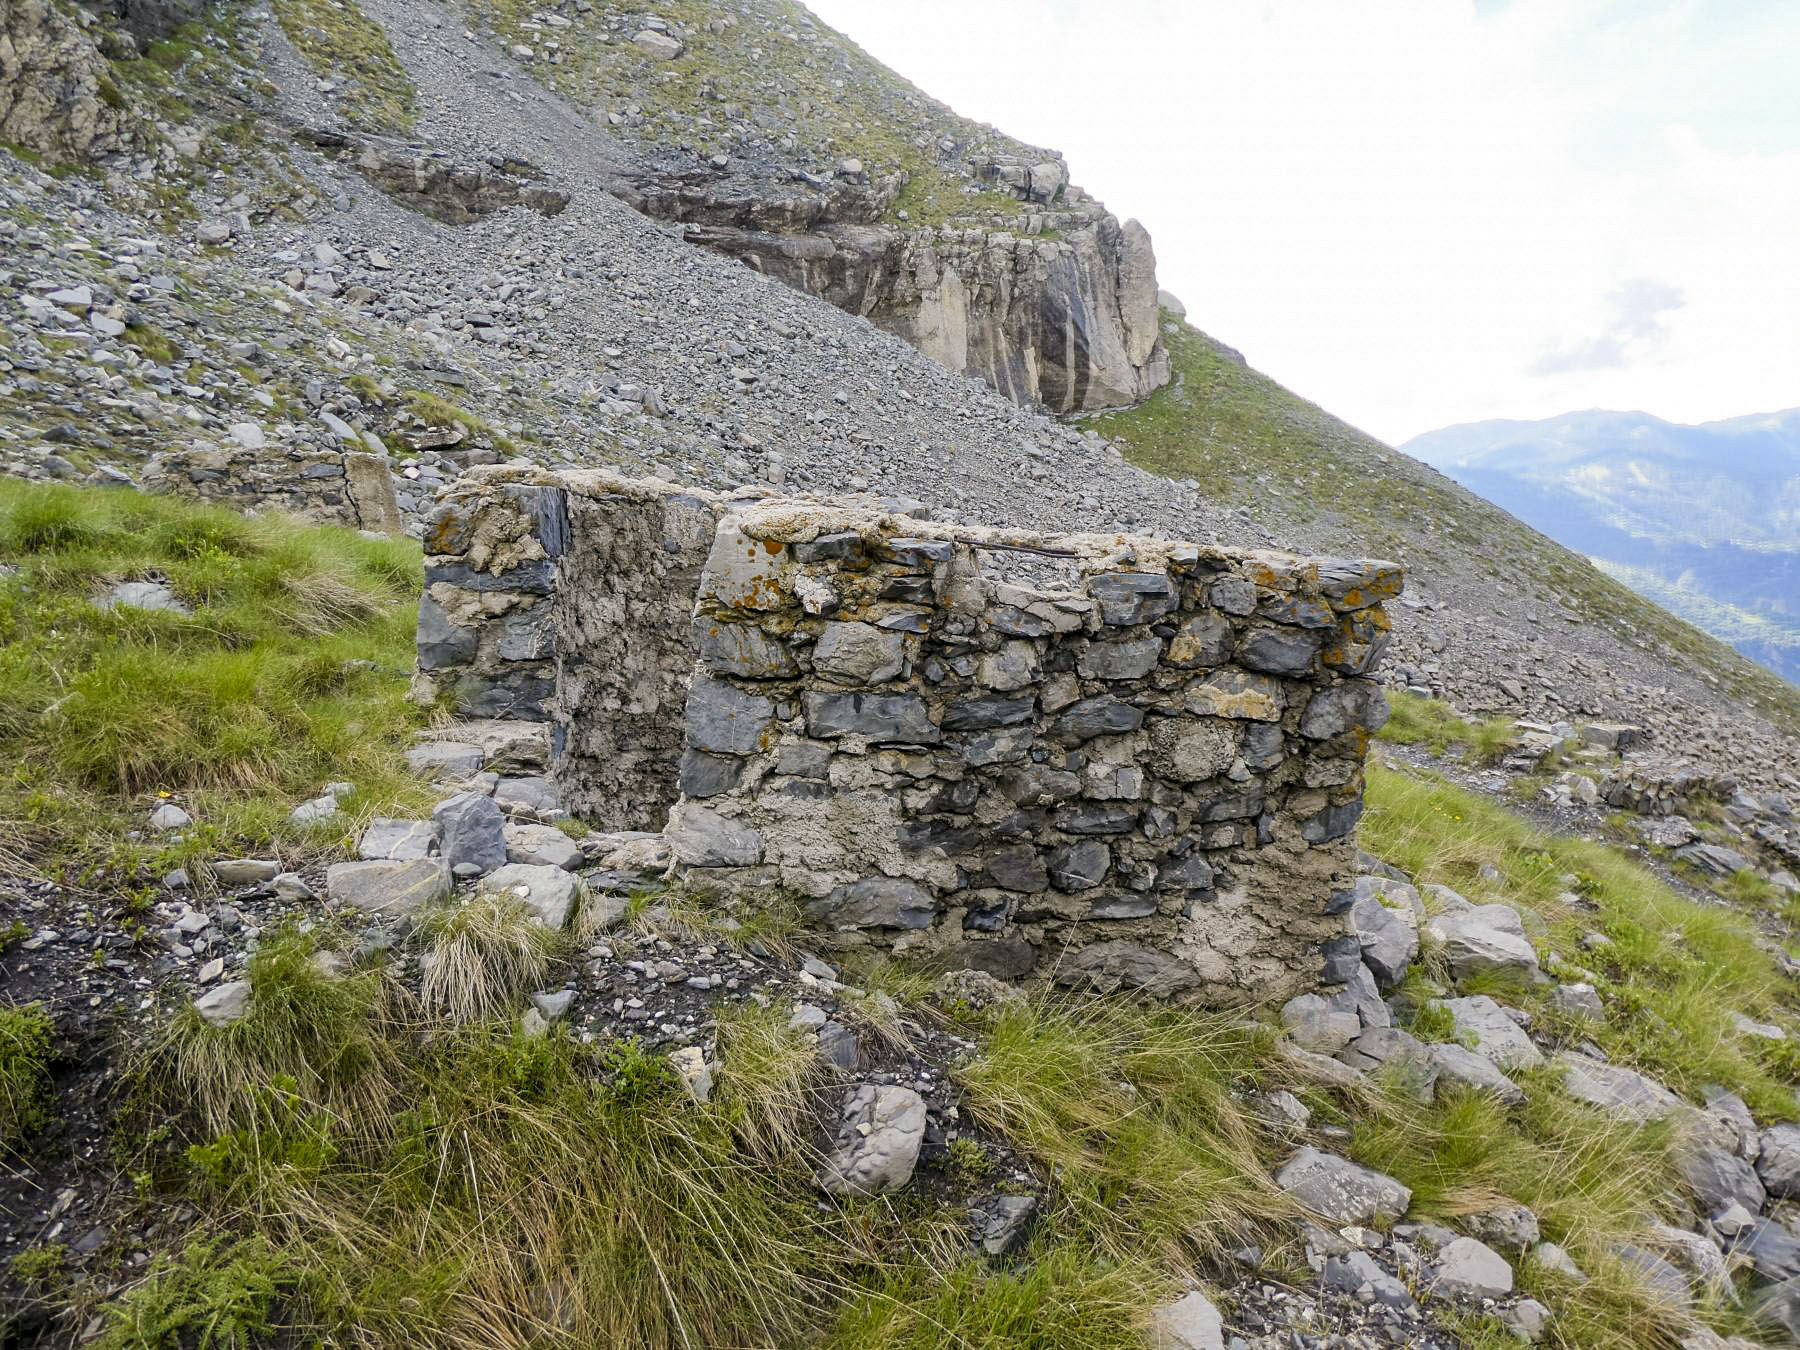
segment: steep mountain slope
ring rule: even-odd
[[[420,0],[385,0],[313,16],[311,0],[284,0],[275,20],[229,6],[140,59],[112,61],[115,84],[147,107],[153,154],[122,162],[103,196],[79,181],[40,178],[14,193],[21,282],[35,293],[21,337],[38,369],[11,383],[0,406],[15,472],[140,476],[154,451],[158,481],[219,477],[218,456],[267,472],[270,454],[238,446],[238,435],[287,455],[365,434],[416,451],[397,465],[401,512],[416,515],[463,462],[517,452],[553,463],[612,463],[718,487],[758,479],[803,488],[871,487],[980,520],[1058,529],[1137,526],[1173,535],[1394,555],[1414,570],[1390,675],[1468,706],[1549,718],[1603,715],[1653,726],[1668,747],[1771,786],[1794,770],[1800,694],[1422,465],[1370,440],[1256,375],[1198,332],[1164,323],[1177,378],[1141,406],[1096,423],[1149,472],[1128,466],[1104,439],[999,396],[866,322],[679,238],[618,200],[618,180],[643,149],[540,78],[542,62]],[[462,440],[422,423],[421,410],[444,406],[493,433]],[[106,224],[99,249],[65,212],[43,209],[45,198],[75,200]],[[89,285],[97,320],[43,298]],[[60,432],[76,406],[102,438]],[[407,143],[358,128],[410,121]],[[88,375],[97,360],[112,372],[103,398]],[[787,10],[751,8],[771,26]]]
[[[1800,455],[1800,409],[1691,426],[1675,425],[1641,413],[1582,412],[1535,422],[1502,421],[1465,424],[1425,434],[1402,447],[1580,553],[1675,613],[1788,678],[1800,678]]]

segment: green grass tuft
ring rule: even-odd
[[[15,1150],[28,1136],[48,1124],[48,1068],[54,1024],[41,1004],[0,1006],[0,1158]]]
[[[426,1012],[460,1022],[482,1021],[516,1015],[526,992],[543,985],[559,950],[565,945],[564,936],[540,923],[523,902],[510,896],[482,893],[425,914],[418,930],[428,949],[424,954],[420,998]]]

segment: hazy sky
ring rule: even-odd
[[[1152,231],[1163,285],[1185,301],[1191,322],[1243,351],[1254,366],[1390,442],[1452,422],[1607,406],[1692,422],[1800,404],[1800,3],[1783,0],[807,0],[823,19],[957,111],[1065,154],[1075,181]]]

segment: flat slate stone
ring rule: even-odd
[[[1337,1225],[1370,1224],[1382,1219],[1395,1220],[1403,1217],[1410,1204],[1411,1190],[1397,1180],[1330,1154],[1306,1146],[1293,1155],[1276,1174],[1276,1183],[1305,1207]]]
[[[450,894],[452,882],[450,864],[442,858],[411,860],[375,860],[333,864],[327,871],[327,894],[332,901],[385,917],[409,916]]]

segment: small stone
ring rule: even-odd
[[[248,1013],[251,999],[251,986],[248,980],[239,980],[217,986],[193,1001],[194,1010],[212,1027],[225,1027],[242,1019]]]

